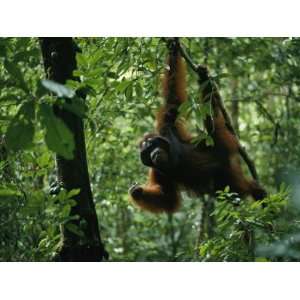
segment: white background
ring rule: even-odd
[[[299,299],[300,263],[294,263],[84,263],[0,263],[0,296],[2,300],[17,299],[43,300],[80,299],[111,299],[170,300],[177,299],[184,300],[201,299],[205,300],[222,299],[240,300]],[[177,1],[171,0],[153,0],[109,1],[42,0],[12,0],[0,1],[0,36],[262,36],[299,36],[300,1],[254,0],[250,1],[238,0]]]

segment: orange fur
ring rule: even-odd
[[[177,105],[182,103],[187,100],[186,87],[186,65],[181,56],[177,55],[175,60],[175,64],[171,64],[171,59],[169,56],[167,63],[169,70],[166,70],[163,79],[163,93],[164,99],[168,99],[166,105],[173,104]],[[170,89],[170,84],[171,80],[174,86],[175,92],[176,97],[170,99],[170,94],[172,91],[172,86]]]
[[[181,55],[177,53],[176,57],[172,59],[169,57],[167,62],[169,69],[165,71],[164,76],[162,82],[163,90],[163,94],[165,101],[164,105],[159,110],[156,115],[156,128],[157,132],[161,132],[162,129],[165,125],[165,118],[166,114],[169,110],[173,108],[178,109],[181,104],[187,100],[186,85],[186,65]],[[181,139],[185,142],[189,142],[192,140],[192,136],[190,134],[186,129],[185,120],[177,118],[175,122],[175,126]]]
[[[229,185],[232,191],[238,192],[240,196],[252,195],[256,200],[265,197],[265,192],[255,181],[247,179],[244,175],[239,161],[239,144],[237,139],[227,127],[223,114],[217,104],[219,95],[210,81],[202,91],[202,102],[211,101],[213,114],[205,120],[205,125],[214,142],[214,146],[207,146],[203,144],[196,146],[191,143],[192,137],[186,128],[184,120],[178,118],[178,108],[187,99],[186,90],[186,66],[179,53],[175,51],[168,59],[169,70],[165,71],[163,82],[163,93],[165,101],[156,116],[156,133],[146,134],[140,145],[146,140],[159,136],[169,139],[171,149],[179,154],[180,161],[171,165],[173,171],[164,173],[154,168],[150,168],[147,185],[134,187],[130,192],[132,200],[140,207],[155,213],[165,212],[172,213],[178,209],[180,202],[180,196],[179,189],[182,187],[198,195],[205,193],[212,193]],[[171,152],[166,154],[171,157]]]
[[[234,154],[238,153],[239,145],[237,139],[229,130],[226,125],[225,120],[221,112],[219,111],[217,116],[214,117],[213,122],[213,130],[211,134],[216,144],[216,146],[221,148],[225,151]]]
[[[180,202],[180,196],[174,185],[170,182],[169,182],[154,170],[155,169],[150,168],[149,173],[149,177],[148,181],[146,185],[142,186],[143,191],[140,197],[131,197],[132,201],[139,206],[149,211],[154,213],[158,213],[166,211],[171,213],[176,211],[178,209]]]

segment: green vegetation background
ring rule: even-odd
[[[264,201],[266,205],[248,200],[237,206],[238,198],[227,190],[219,193],[215,209],[209,217],[203,214],[203,208],[211,199],[191,199],[186,194],[181,210],[172,216],[151,214],[139,211],[128,200],[127,190],[132,183],[146,180],[147,169],[140,163],[137,148],[138,139],[145,133],[152,130],[154,125],[154,115],[161,101],[160,86],[160,75],[165,68],[166,46],[159,38],[76,38],[75,41],[82,51],[77,56],[78,68],[76,73],[81,79],[81,83],[71,82],[67,84],[71,89],[89,86],[86,103],[79,102],[68,109],[85,118],[85,128],[90,178],[103,241],[112,261],[285,261],[300,260],[299,243],[299,185],[299,122],[300,40],[281,38],[183,38],[182,40],[195,62],[207,64],[218,83],[225,104],[232,117],[242,143],[255,162],[262,183],[271,195]],[[37,38],[0,38],[0,136],[6,135],[9,148],[8,158],[0,160],[0,261],[50,261],[60,245],[59,225],[68,221],[70,209],[73,204],[72,193],[61,192],[58,196],[49,196],[50,185],[55,181],[55,165],[54,152],[69,156],[73,141],[63,125],[56,120],[51,106],[61,100],[43,93],[40,81],[45,78],[40,49]],[[199,91],[195,75],[189,69],[188,80],[188,92],[192,110],[191,131],[201,124],[201,117],[194,106],[199,98]]]

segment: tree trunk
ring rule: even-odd
[[[80,219],[70,221],[71,225],[79,226],[84,233],[83,237],[68,230],[69,225],[62,227],[63,245],[57,257],[58,261],[101,261],[108,256],[101,241],[96,212],[90,185],[87,163],[83,121],[76,115],[55,105],[54,110],[57,117],[61,118],[73,134],[75,143],[74,158],[71,160],[67,160],[57,154],[56,158],[58,182],[64,188],[69,191],[73,189],[80,189],[80,193],[74,197],[76,204],[71,211],[71,216],[78,215]],[[45,69],[48,78],[64,85],[67,79],[75,79],[72,74],[76,67],[76,51],[77,47],[72,38],[40,38],[40,42]]]

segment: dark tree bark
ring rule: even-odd
[[[105,258],[107,258],[107,254],[101,241],[97,217],[94,204],[90,185],[86,155],[86,151],[83,121],[76,115],[68,111],[55,106],[54,111],[57,117],[61,118],[73,134],[75,143],[74,157],[72,160],[68,160],[58,155],[56,156],[58,183],[67,190],[80,189],[80,194],[74,197],[76,204],[71,211],[71,215],[79,215],[79,220],[70,221],[81,229],[85,233],[83,238],[67,229],[68,225],[62,228],[63,240],[63,245],[57,257],[58,261],[101,261]],[[45,70],[48,78],[64,85],[67,79],[75,79],[72,74],[76,67],[76,51],[77,47],[72,38],[40,38],[40,42]]]

